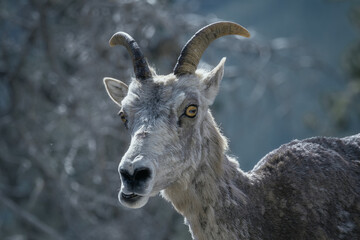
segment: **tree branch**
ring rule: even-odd
[[[24,220],[39,230],[45,233],[50,236],[51,236],[52,239],[59,240],[64,240],[64,238],[57,233],[54,229],[42,222],[40,220],[30,213],[22,209],[15,203],[11,200],[7,198],[0,193],[0,202],[1,202]]]

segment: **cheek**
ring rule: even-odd
[[[193,118],[191,118],[184,116],[183,115],[180,119],[181,125],[178,129],[179,138],[184,139],[184,142],[198,137],[199,136],[200,128],[199,130],[200,124],[199,124],[201,117],[201,115],[200,114]]]
[[[165,125],[165,120],[162,125],[158,125],[156,131],[156,139],[153,139],[155,144],[153,148],[155,151],[154,153],[159,155],[158,161],[165,164],[171,163],[176,165],[179,163],[184,164],[188,158],[193,158],[192,154],[201,150],[199,144],[201,139],[200,135],[199,122],[202,116],[200,115],[193,118],[189,118],[185,116],[179,117],[181,118],[175,117],[169,118]],[[181,120],[181,126],[176,125]]]
[[[182,158],[186,161],[195,161],[200,158],[199,153],[200,151],[201,153],[201,140],[200,131],[197,127],[193,126],[188,126],[185,128],[183,128],[180,134],[180,138],[182,139],[182,147],[181,145],[182,151]]]
[[[157,190],[166,188],[170,184],[179,180],[180,179],[186,179],[190,176],[188,176],[192,170],[196,169],[200,158],[201,146],[200,148],[198,139],[199,131],[200,130],[196,130],[192,127],[188,126],[187,128],[182,128],[178,134],[170,136],[171,134],[161,139],[165,142],[164,148],[164,152],[157,157],[156,172],[155,189]]]

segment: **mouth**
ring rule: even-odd
[[[134,193],[128,194],[126,194],[122,192],[121,195],[122,199],[126,200],[127,201],[133,201],[131,202],[137,201],[140,197],[141,199],[141,196]]]
[[[149,196],[139,195],[135,193],[125,193],[121,191],[120,191],[118,196],[120,203],[126,207],[133,208],[139,208],[143,206],[148,202],[149,198]]]

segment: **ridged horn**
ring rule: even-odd
[[[124,32],[118,32],[113,35],[109,41],[110,46],[121,45],[125,46],[130,55],[131,55],[133,63],[134,71],[136,78],[140,80],[145,80],[151,78],[152,78],[152,74],[150,70],[149,66],[140,48],[134,39],[128,34]]]
[[[174,75],[180,76],[186,74],[194,74],[196,70],[202,55],[211,42],[218,38],[228,35],[238,35],[246,37],[250,37],[250,33],[242,26],[232,22],[223,21],[211,24],[204,27],[194,34],[190,40],[186,44],[183,48],[178,59],[174,69]]]

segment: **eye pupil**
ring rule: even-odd
[[[193,105],[191,105],[187,107],[185,111],[185,115],[191,118],[195,117],[197,113],[197,106]]]

